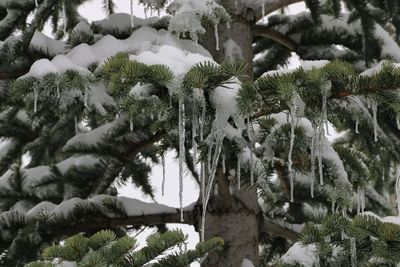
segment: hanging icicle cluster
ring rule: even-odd
[[[222,147],[223,141],[226,135],[221,131],[213,133],[213,131],[209,136],[214,136],[214,140],[209,146],[209,155],[213,155],[209,159],[207,163],[207,167],[208,171],[207,176],[207,184],[205,190],[204,201],[202,204],[202,210],[201,233],[201,241],[204,241],[205,235],[205,223],[207,207],[211,194],[218,164],[220,158]]]

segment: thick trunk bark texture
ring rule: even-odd
[[[255,266],[258,266],[259,251],[258,246],[259,226],[258,215],[259,211],[255,186],[236,191],[232,194],[229,189],[229,184],[228,175],[223,173],[221,167],[217,171],[215,194],[211,200],[208,207],[206,219],[205,236],[206,240],[212,237],[218,236],[224,239],[225,245],[223,250],[209,255],[202,266],[207,267],[240,267],[243,260],[247,259],[253,262]]]
[[[237,211],[231,210],[224,213],[208,213],[206,220],[206,239],[216,236],[218,236],[224,239],[225,245],[223,251],[210,254],[202,265],[209,267],[240,267],[243,259],[248,259],[253,262],[254,266],[258,266],[258,259],[259,255],[258,244],[258,237],[259,233],[258,228],[258,222],[255,214],[246,210],[239,210]]]
[[[223,251],[219,252],[211,253],[203,263],[202,266],[207,267],[240,267],[244,258],[253,262],[254,266],[258,266],[259,258],[258,238],[259,234],[258,207],[256,190],[255,186],[231,193],[229,186],[228,174],[223,174],[221,169],[217,170],[216,185],[216,189],[217,193],[211,199],[207,210],[205,236],[206,239],[217,236],[224,238],[225,244]],[[211,53],[216,61],[220,63],[228,59],[232,59],[244,61],[247,65],[247,74],[251,80],[253,76],[252,66],[253,54],[252,47],[253,39],[252,28],[254,24],[254,12],[250,10],[245,10],[239,15],[235,9],[235,0],[221,0],[218,2],[229,11],[232,16],[232,22],[229,29],[226,25],[218,25],[219,45],[220,49],[216,50],[216,41],[214,27],[209,28],[202,44]],[[227,44],[233,45],[237,48],[235,54],[228,53],[233,50],[226,49]],[[235,166],[232,161],[232,166]]]

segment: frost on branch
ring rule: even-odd
[[[219,50],[219,44],[218,25],[230,22],[230,17],[225,9],[214,1],[206,0],[175,0],[167,9],[168,12],[173,15],[169,25],[169,31],[173,32],[179,35],[184,35],[188,34],[189,37],[197,43],[200,35],[204,34],[206,30],[202,24],[202,20],[206,20],[214,26],[216,45],[216,50]]]

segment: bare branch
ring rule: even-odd
[[[285,238],[293,242],[297,242],[299,235],[300,230],[301,232],[301,225],[293,225],[285,222],[279,223],[268,218],[264,216],[261,224],[260,225],[260,232],[271,234]]]
[[[279,43],[289,49],[293,51],[297,51],[297,43],[293,40],[287,36],[276,30],[270,27],[263,25],[258,24],[254,26],[253,32],[254,36],[261,37],[263,37],[271,39]]]
[[[128,226],[142,226],[140,225],[149,226],[160,225],[170,223],[180,223],[192,225],[196,225],[198,218],[198,213],[196,209],[186,209],[183,214],[184,218],[184,222],[180,222],[180,210],[177,208],[175,213],[164,213],[147,215],[126,217],[117,217],[113,218],[109,217],[89,217],[82,220],[74,224],[69,225],[65,231],[59,231],[59,225],[54,225],[54,230],[53,227],[46,225],[46,228],[42,230],[47,233],[59,233],[63,236],[70,236],[78,233],[85,232],[87,233],[94,232],[107,228],[112,228]]]
[[[0,72],[0,80],[5,80],[16,79],[23,75],[27,73],[27,71],[22,71],[24,72],[14,72],[12,73]]]

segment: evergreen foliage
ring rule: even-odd
[[[119,238],[110,230],[103,230],[87,238],[81,234],[75,235],[65,240],[64,245],[57,245],[46,248],[43,252],[44,261],[38,261],[27,264],[26,267],[39,267],[56,266],[65,262],[74,263],[74,266],[120,266],[139,267],[145,265],[161,255],[168,250],[176,246],[182,246],[186,239],[185,235],[180,231],[171,231],[160,234],[154,234],[147,237],[147,246],[136,251],[136,241],[133,237],[126,236]],[[162,267],[169,266],[186,266],[195,260],[205,256],[210,251],[222,248],[223,242],[221,239],[215,238],[206,242],[197,244],[196,249],[170,255],[158,262],[156,266]]]
[[[218,238],[199,243],[195,250],[158,257],[186,239],[180,231],[158,233],[149,237],[147,247],[135,251],[135,240],[127,235],[131,225],[163,225],[180,217],[179,210],[156,203],[151,204],[117,197],[117,185],[134,184],[150,197],[156,196],[149,179],[152,165],[159,164],[167,151],[174,150],[180,160],[181,180],[184,165],[200,186],[200,200],[192,207],[181,210],[182,218],[202,231],[201,213],[221,211],[220,215],[248,210],[277,224],[293,226],[306,224],[299,238],[304,246],[316,248],[315,255],[320,266],[393,266],[400,263],[399,244],[400,225],[390,215],[397,215],[394,198],[399,197],[400,125],[400,52],[399,44],[400,8],[398,1],[348,0],[305,1],[307,11],[294,15],[283,12],[268,16],[268,23],[258,22],[272,37],[261,35],[254,38],[254,81],[243,61],[227,60],[218,64],[209,58],[209,53],[198,43],[207,45],[207,35],[214,34],[217,51],[224,48],[217,31],[229,31],[228,24],[247,20],[254,24],[257,12],[250,2],[242,1],[236,6],[223,6],[230,1],[197,1],[199,9],[192,12],[185,1],[139,0],[141,6],[154,11],[166,8],[170,16],[115,29],[98,22],[90,25],[81,18],[76,9],[87,0],[16,1],[6,0],[0,3],[0,51],[0,84],[0,266],[22,266],[37,259],[44,248],[44,261],[31,263],[27,266],[53,266],[54,261],[76,261],[78,266],[142,266],[157,258],[153,266],[186,266],[209,253],[219,252],[224,242]],[[279,260],[293,242],[272,233],[260,233],[260,266],[291,266]],[[304,61],[301,67],[291,70],[284,69],[294,52]],[[49,20],[56,40],[41,38],[38,33]],[[257,193],[259,207],[247,209],[247,200],[241,194]],[[327,139],[329,124],[344,135],[331,141]],[[109,21],[114,11],[113,0],[103,2]],[[231,197],[239,207],[232,210],[226,208]],[[76,64],[74,53],[88,55]],[[29,13],[34,19],[27,23]],[[18,30],[22,35],[12,36]]]

